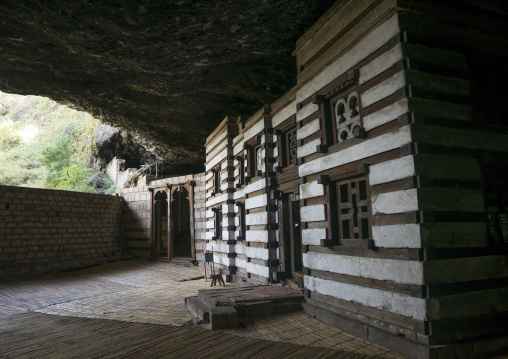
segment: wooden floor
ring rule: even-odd
[[[63,273],[56,273],[20,278],[0,278],[0,358],[218,358],[381,358],[398,359],[402,357],[380,346],[364,341],[336,328],[307,316],[301,312],[290,313],[253,321],[242,321],[242,328],[211,332],[206,325],[192,325],[192,316],[184,304],[184,297],[196,295],[198,289],[208,289],[210,285],[196,267],[185,267],[167,263],[132,260]],[[231,284],[226,284],[226,289],[231,288]]]
[[[3,323],[0,335],[0,357],[5,358],[176,358],[352,358],[368,358],[369,356],[360,354],[330,349],[263,340],[244,338],[213,332],[201,327],[187,326],[178,327],[138,323],[130,323],[111,320],[65,317],[36,313],[21,313],[10,317],[7,323]]]

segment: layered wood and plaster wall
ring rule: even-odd
[[[501,98],[489,88],[489,82],[501,93],[506,93],[506,37],[501,30],[507,27],[491,9],[469,3],[459,8],[430,1],[340,1],[297,42],[298,85],[274,104],[265,107],[247,121],[227,119],[207,140],[207,170],[208,246],[221,253],[218,260],[235,281],[248,280],[264,283],[289,278],[305,288],[307,313],[374,342],[378,342],[413,358],[479,352],[487,345],[479,339],[507,335],[507,247],[500,230],[497,216],[507,212],[506,182],[508,142]],[[222,239],[216,237],[217,207],[221,205]],[[214,169],[220,172],[220,193],[212,192]],[[300,248],[301,264],[294,250]]]
[[[409,1],[357,1],[340,3],[298,42],[296,53],[299,70],[296,92],[300,189],[304,269],[308,312],[320,319],[335,324],[367,339],[387,345],[413,358],[463,351],[473,352],[482,345],[473,341],[486,336],[507,335],[506,279],[507,247],[494,216],[506,212],[506,189],[498,183],[506,183],[506,162],[503,158],[508,150],[505,119],[501,119],[503,106],[498,96],[506,91],[506,64],[505,37],[498,30],[507,28],[493,14],[470,5],[453,9],[441,4]],[[486,212],[490,213],[492,233],[487,233]],[[463,342],[444,350],[433,346]],[[493,17],[492,24],[486,19],[487,14]],[[490,85],[500,92],[494,95]]]

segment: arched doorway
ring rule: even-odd
[[[194,232],[194,181],[190,181],[182,184],[164,184],[164,187],[156,187],[152,189],[151,233],[151,245],[152,257],[160,260],[169,261],[175,261],[185,263],[195,263]]]
[[[168,200],[167,195],[165,191],[161,191],[154,194],[154,198],[153,209],[154,207],[153,215],[154,215],[152,223],[153,223],[154,235],[153,247],[152,252],[154,257],[168,257],[168,245],[169,241],[168,224]]]
[[[178,186],[173,190],[171,202],[171,222],[172,234],[171,242],[172,246],[171,250],[172,254],[171,257],[176,258],[192,258],[191,208],[188,190],[182,186]]]

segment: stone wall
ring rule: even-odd
[[[0,186],[0,276],[36,273],[82,266],[101,262],[107,257],[120,250],[120,229],[121,203],[118,197],[63,191],[5,186]]]

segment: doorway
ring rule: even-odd
[[[285,274],[287,279],[291,280],[300,287],[303,287],[303,268],[302,247],[300,221],[300,203],[298,195],[288,194],[284,194],[282,198],[282,206],[279,206],[279,217],[281,220],[280,232],[281,254],[281,269]]]
[[[169,241],[168,228],[168,201],[166,192],[160,191],[155,194],[154,199],[154,239],[152,253],[154,257],[168,257],[168,245]]]
[[[189,194],[185,187],[178,187],[173,191],[171,205],[171,225],[173,237],[172,244],[172,257],[185,258],[192,257],[191,226],[191,220]]]
[[[194,225],[193,186],[188,184],[183,185],[169,186],[165,188],[157,189],[153,196],[152,213],[152,238],[151,243],[152,253],[152,257],[164,261],[175,261],[187,263],[192,263],[195,259],[194,236]]]

